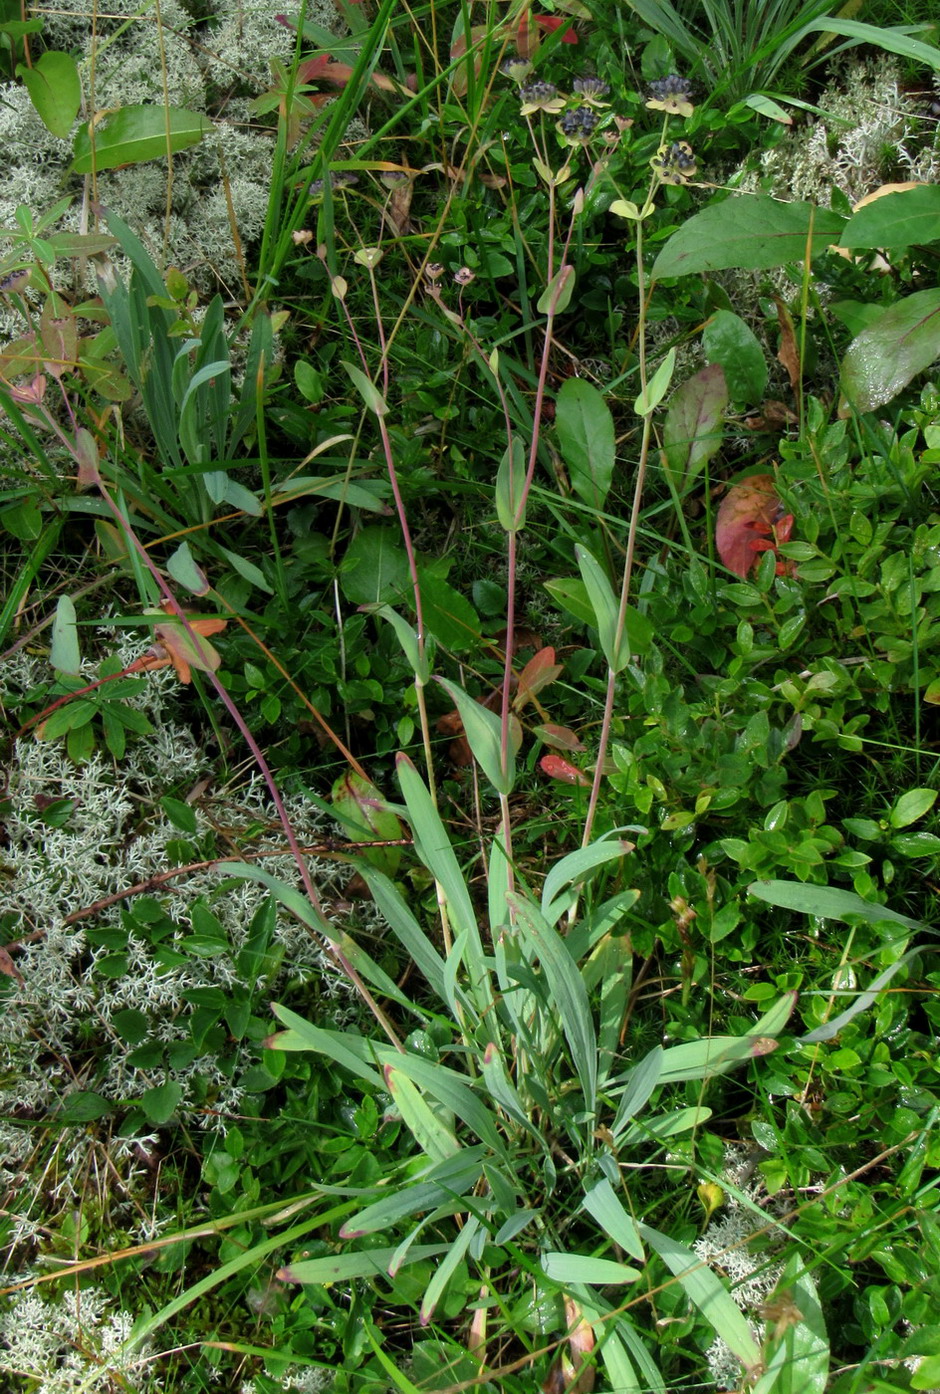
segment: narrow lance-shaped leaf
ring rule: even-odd
[[[585,1110],[592,1110],[596,1107],[597,1061],[597,1041],[588,997],[581,974],[564,941],[542,916],[536,906],[521,896],[511,894],[510,901],[515,909],[518,926],[533,945],[558,1011],[583,1093]]]
[[[895,28],[882,25],[875,25],[827,14],[824,18],[807,21],[803,33],[818,31],[837,34],[863,44],[867,44],[899,55],[931,68],[935,71],[940,71],[940,50],[932,43],[925,43],[910,36]]]
[[[389,1247],[356,1252],[346,1251],[314,1259],[302,1260],[279,1269],[276,1275],[279,1281],[307,1284],[325,1284],[348,1281],[354,1278],[387,1275],[389,1265],[396,1253],[396,1249]],[[449,1244],[415,1245],[408,1253],[406,1262],[410,1264],[437,1257],[449,1250]],[[272,1248],[279,1242],[279,1238],[272,1242]]]
[[[627,1212],[608,1179],[604,1178],[585,1194],[584,1207],[602,1228],[612,1241],[641,1263],[645,1262],[645,1254],[636,1224],[632,1216]]]
[[[542,1266],[547,1276],[564,1285],[587,1283],[601,1285],[635,1283],[641,1275],[638,1270],[612,1260],[585,1255],[562,1252],[545,1252],[542,1256]]]
[[[461,1148],[453,1134],[430,1107],[419,1091],[401,1070],[386,1064],[384,1071],[386,1085],[400,1111],[403,1121],[420,1147],[432,1160],[442,1161],[457,1154]]]
[[[615,432],[612,414],[602,394],[591,384],[581,378],[573,377],[565,381],[556,399],[556,427],[562,454],[574,491],[585,504],[597,509],[603,508],[612,482],[615,460]]]
[[[640,1235],[659,1255],[677,1278],[687,1295],[726,1344],[749,1370],[759,1367],[761,1353],[746,1319],[716,1274],[690,1250],[671,1237],[645,1224],[639,1224]]]
[[[756,881],[747,887],[748,895],[778,907],[822,918],[844,921],[850,916],[856,916],[872,923],[889,921],[913,932],[924,928],[923,922],[903,915],[885,906],[865,900],[855,892],[832,886],[816,886],[780,880]]]

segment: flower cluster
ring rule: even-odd
[[[359,180],[357,175],[351,171],[337,171],[327,174],[323,178],[312,181],[309,186],[308,193],[311,201],[316,201],[321,198],[327,184],[333,191],[358,184]]]
[[[561,132],[572,144],[583,144],[590,139],[598,123],[598,113],[586,104],[564,112],[558,123]]]
[[[585,103],[596,106],[607,106],[606,98],[610,92],[610,85],[595,77],[584,77],[575,79],[572,85],[574,93]]]
[[[646,103],[648,109],[661,111],[669,115],[691,116],[694,109],[691,99],[692,85],[687,79],[672,74],[667,77],[650,82],[648,90],[650,95]]]
[[[520,87],[519,92],[521,102],[520,115],[527,116],[539,111],[554,115],[563,110],[566,104],[565,96],[559,94],[555,85],[545,81],[538,80]]]
[[[695,157],[690,146],[685,142],[674,142],[668,145],[661,146],[657,154],[651,161],[651,166],[662,183],[672,185],[684,185],[697,173]]]

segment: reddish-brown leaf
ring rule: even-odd
[[[322,53],[301,63],[298,67],[297,76],[300,83],[305,85],[316,82],[326,82],[333,86],[342,87],[351,79],[354,69],[348,64],[333,59],[329,54]],[[398,90],[396,83],[383,74],[374,71],[369,82],[383,90],[394,92]]]
[[[723,565],[744,579],[759,560],[762,553],[769,550],[776,553],[778,544],[789,540],[793,524],[793,516],[784,512],[784,507],[776,493],[773,476],[757,474],[730,488],[721,503],[716,522],[716,545]],[[785,574],[789,565],[781,560],[777,565],[778,574]]]
[[[152,661],[145,666],[156,668],[172,664],[181,683],[188,684],[192,679],[192,669],[209,672],[215,672],[221,664],[221,655],[207,640],[207,636],[223,631],[228,623],[223,618],[187,616],[188,625],[195,635],[195,639],[175,616],[153,626],[157,642],[151,651]]]
[[[543,773],[552,778],[561,782],[582,787],[588,787],[592,784],[590,778],[582,771],[559,756],[550,754],[542,757],[539,761],[539,766]]]
[[[531,700],[545,687],[551,684],[563,671],[562,665],[555,663],[555,649],[547,646],[534,655],[525,666],[518,680],[518,686],[513,702],[514,709],[519,712],[527,702]]]
[[[787,307],[780,298],[774,297],[778,312],[778,322],[780,329],[780,341],[777,354],[777,358],[787,371],[791,387],[796,393],[801,379],[800,356],[792,317]]]
[[[546,724],[534,727],[534,734],[540,738],[545,744],[555,749],[564,750],[571,752],[581,752],[586,748],[576,733],[569,728],[553,724]]]
[[[0,973],[11,978],[20,986],[25,986],[25,982],[23,978],[6,948],[0,947]]]
[[[570,22],[563,16],[537,14],[533,16],[536,24],[539,28],[548,33],[557,32],[564,24],[564,30],[561,35],[561,42],[567,44],[575,44],[579,42],[578,36]]]

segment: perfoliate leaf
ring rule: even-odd
[[[510,447],[504,452],[498,468],[495,490],[495,498],[498,521],[507,532],[516,532],[525,525],[525,509],[523,504],[526,464],[523,442],[519,437],[514,436]]]
[[[367,408],[377,416],[386,416],[388,408],[380,392],[361,369],[347,361],[343,361],[342,365],[362,398]]]
[[[75,605],[70,596],[64,595],[58,599],[53,625],[50,661],[55,670],[78,676],[81,666],[81,656],[77,633]]]
[[[575,286],[575,267],[566,263],[557,272],[538,300],[537,307],[539,313],[557,315],[563,313],[569,305]]]
[[[644,389],[637,397],[634,403],[634,410],[637,415],[644,416],[653,411],[659,404],[667,392],[675,368],[676,352],[675,348],[671,348]]]

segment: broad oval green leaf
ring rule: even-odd
[[[78,113],[81,102],[81,85],[76,61],[70,54],[51,50],[44,53],[29,67],[18,63],[16,71],[27,89],[34,107],[46,127],[53,135],[62,139],[67,138]]]
[[[719,364],[723,372],[728,396],[734,401],[753,405],[761,402],[768,379],[768,368],[762,348],[754,333],[743,319],[732,311],[718,310],[706,324],[703,333],[703,346],[710,365]]]
[[[915,293],[887,309],[874,323],[855,338],[842,361],[841,385],[846,398],[860,412],[874,411],[891,401],[916,375],[929,367],[940,355],[940,288]]]
[[[937,797],[937,790],[925,788],[919,788],[908,791],[898,799],[889,816],[890,826],[895,829],[905,828],[915,822],[932,809]]]
[[[916,244],[926,244],[940,240],[940,186],[927,184],[886,194],[860,208],[849,220],[838,245],[851,249],[901,248]]]
[[[591,384],[580,377],[567,378],[556,398],[556,425],[562,456],[567,467],[574,491],[585,504],[598,509],[603,508],[611,485],[615,461],[615,432],[612,414],[602,394]]]
[[[354,604],[384,604],[397,598],[408,583],[408,566],[407,557],[400,543],[398,530],[390,527],[373,526],[363,528],[349,545],[339,568],[340,586],[347,600]]]
[[[86,124],[77,132],[73,144],[72,172],[82,174],[163,158],[198,144],[212,127],[211,120],[199,113],[178,108],[142,104],[124,107],[94,128],[93,141]]]
[[[418,574],[422,600],[422,616],[425,628],[443,647],[453,652],[463,653],[476,648],[480,641],[481,627],[479,616],[469,600],[430,568],[420,567]]]
[[[660,279],[725,268],[768,269],[785,263],[803,261],[808,249],[811,257],[819,255],[840,238],[846,220],[829,211],[804,202],[783,203],[764,195],[736,195],[708,207],[685,222],[666,243],[652,267],[653,279]]]

